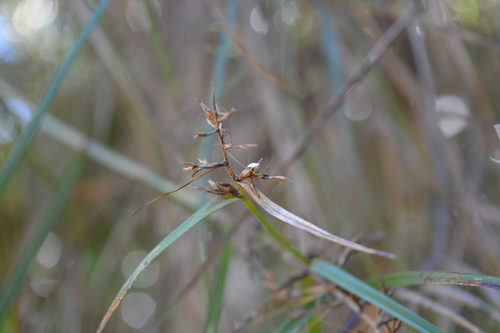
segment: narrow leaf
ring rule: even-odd
[[[203,206],[166,237],[145,257],[125,283],[120,290],[106,313],[97,331],[98,333],[102,331],[113,313],[119,305],[135,281],[142,272],[149,264],[153,260],[179,238],[198,223],[211,214],[239,200],[238,198],[230,197],[220,197],[210,201]]]
[[[237,185],[240,191],[240,197],[242,201],[253,215],[257,218],[262,225],[281,245],[285,249],[288,251],[298,259],[309,267],[310,261],[301,254],[294,248],[291,245],[280,233],[275,230],[272,226],[264,217],[260,212],[251,202],[246,196],[242,187],[241,187],[239,182],[236,182]]]
[[[297,329],[301,327],[302,326],[307,324],[309,319],[314,317],[313,316],[312,314],[309,314],[297,319],[291,319],[287,320],[278,327],[274,332],[275,333],[290,333],[297,332]]]
[[[232,248],[230,244],[227,244],[224,248],[220,256],[216,276],[216,280],[214,284],[214,287],[210,295],[209,303],[208,301],[207,306],[207,318],[205,324],[204,333],[216,333],[218,329],[218,326],[223,305],[224,297],[224,287],[226,283],[227,272],[232,252]]]
[[[311,266],[311,271],[331,282],[359,297],[404,322],[410,326],[421,332],[436,333],[444,333],[438,328],[395,301],[347,272],[328,262],[315,259]]]
[[[85,163],[85,160],[80,153],[70,163],[67,168],[46,212],[39,224],[36,226],[36,230],[32,233],[14,266],[10,271],[5,280],[0,291],[0,328],[3,320],[8,313],[12,302],[17,296],[29,271],[30,266],[40,249],[48,234],[54,227],[66,205],[71,192],[75,184],[79,179]]]
[[[423,271],[415,271],[411,272],[407,272],[392,274],[372,279],[366,282],[375,287],[381,286],[385,288],[389,288],[421,284],[433,284],[456,285],[460,285],[500,289],[500,278],[492,276],[460,273],[437,272]]]
[[[251,182],[243,181],[239,183],[252,198],[259,205],[271,215],[295,227],[308,232],[316,236],[336,243],[354,250],[371,254],[382,256],[393,259],[397,259],[394,254],[369,248],[356,243],[331,234],[315,225],[295,215],[276,204],[265,196],[262,192],[255,188]]]
[[[87,37],[97,23],[99,19],[111,0],[102,0],[97,6],[92,16],[81,32],[74,44],[55,75],[42,99],[36,112],[28,125],[17,140],[9,153],[0,170],[0,201],[5,193],[8,185],[17,169],[19,164],[36,132],[36,130],[48,108],[55,96],[65,76],[82,47]]]

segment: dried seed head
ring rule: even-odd
[[[247,166],[240,174],[237,178],[239,179],[237,180],[242,180],[250,178],[253,178],[258,175],[258,173],[260,169],[260,163],[261,163],[263,159],[262,158],[256,163],[251,163],[247,165]]]
[[[254,173],[258,173],[258,172],[260,169],[260,163],[251,163],[246,167],[248,168]]]
[[[195,186],[196,190],[202,190],[212,194],[221,196],[224,195],[231,195],[236,197],[240,197],[240,193],[232,184],[223,182],[216,182],[212,180],[207,181],[211,187],[211,188]]]

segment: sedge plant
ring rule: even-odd
[[[329,262],[317,259],[311,260],[300,253],[278,232],[271,225],[247,197],[251,197],[255,203],[271,215],[289,224],[313,235],[344,246],[350,252],[357,251],[392,259],[396,258],[395,254],[366,247],[355,242],[338,237],[299,217],[273,202],[254,186],[253,179],[292,182],[284,176],[273,176],[259,172],[262,159],[246,166],[239,174],[235,173],[230,164],[229,157],[238,162],[231,153],[232,148],[248,151],[254,144],[233,145],[229,131],[223,125],[235,112],[234,108],[226,113],[222,113],[215,102],[215,95],[212,91],[212,110],[201,101],[197,100],[203,111],[207,122],[212,129],[208,132],[198,133],[194,138],[201,138],[213,135],[217,137],[223,159],[217,162],[209,162],[201,157],[197,163],[184,163],[184,170],[191,172],[192,180],[173,191],[161,195],[150,201],[137,210],[133,215],[162,197],[178,191],[213,171],[221,168],[225,169],[234,182],[232,183],[208,180],[209,187],[195,187],[218,197],[204,205],[158,244],[143,260],[121,288],[105,315],[97,331],[101,332],[141,272],[164,250],[199,222],[218,210],[241,200],[248,209],[279,244],[283,249],[287,251],[305,268],[304,272],[288,280],[277,292],[273,302],[280,299],[279,295],[285,295],[281,302],[291,299],[290,293],[281,293],[290,290],[296,282],[302,281],[302,312],[289,318],[278,328],[277,332],[288,332],[306,324],[314,328],[335,304],[344,304],[357,314],[370,330],[376,332],[380,331],[395,332],[404,323],[422,332],[442,332],[441,330],[386,295],[382,287],[382,292],[355,277],[341,268]],[[373,318],[366,311],[368,304],[378,310],[377,318]],[[256,316],[243,320],[243,325],[239,324],[239,329]],[[266,305],[260,310],[256,311],[257,316],[266,309]],[[500,284],[497,278],[494,283]],[[332,304],[332,296],[336,300]]]

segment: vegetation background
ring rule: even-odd
[[[219,106],[238,110],[226,124],[234,144],[255,143],[258,147],[234,154],[245,166],[262,158],[265,173],[285,175],[295,184],[280,183],[267,195],[283,207],[337,235],[397,254],[396,262],[359,253],[349,258],[343,268],[362,279],[389,273],[421,269],[500,275],[500,244],[499,139],[494,126],[498,121],[500,62],[500,2],[496,0],[454,0],[416,1],[363,0],[353,1],[124,0],[111,2],[71,66],[19,167],[10,178],[0,203],[0,282],[3,289],[20,264],[23,268],[12,290],[17,290],[0,326],[2,332],[94,332],[122,284],[145,254],[211,197],[190,187],[148,206],[132,218],[132,213],[153,197],[190,181],[180,162],[196,162],[197,157],[219,161],[217,142],[192,137],[204,129],[205,121],[195,97],[208,103],[213,81]],[[241,202],[227,207],[177,241],[144,272],[107,326],[108,332],[200,332],[215,305],[208,295],[216,282],[223,285],[224,295],[218,331],[229,332],[239,322],[244,332],[274,331],[288,315],[302,308],[303,300],[290,296],[286,303],[266,305],[279,285],[301,270],[246,211]],[[2,165],[38,104],[98,3],[94,1],[6,0],[0,4],[0,158]],[[492,290],[422,288],[421,293],[462,314],[485,331],[498,332],[499,322],[448,298],[463,291],[499,308],[500,298]],[[336,261],[343,249],[270,218],[270,222],[305,255]],[[339,331],[351,312],[340,306],[322,320],[324,331]],[[452,321],[423,311],[423,315],[447,332],[461,332]],[[217,273],[217,261],[230,254],[229,265],[223,279]],[[213,180],[228,180],[222,171],[210,175]],[[399,27],[394,42],[386,31]],[[220,251],[227,241],[232,251]],[[267,184],[257,180],[256,185],[263,190]],[[257,309],[255,318],[246,316]]]

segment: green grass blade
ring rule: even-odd
[[[205,218],[215,212],[235,202],[239,201],[239,199],[234,197],[219,197],[208,202],[173,231],[166,237],[146,256],[127,280],[122,287],[113,301],[105,315],[97,331],[98,332],[102,331],[113,313],[119,305],[135,281],[141,273],[149,264],[154,259],[185,233]]]
[[[153,171],[148,167],[112,149],[49,113],[42,120],[42,130],[52,138],[69,148],[75,151],[84,151],[89,159],[120,175],[129,180],[138,182],[160,193],[166,193],[174,190],[180,186],[169,180],[157,173]],[[184,192],[177,192],[167,196],[167,199],[173,201],[189,211],[194,211],[193,207],[199,202],[194,196]],[[0,76],[0,98],[7,99],[15,97],[24,101],[29,105],[30,109],[35,109],[35,106],[31,103],[18,91]]]
[[[156,8],[156,2],[144,1],[146,7],[148,19],[151,28],[150,31],[150,38],[152,43],[159,67],[162,76],[165,84],[167,94],[172,101],[172,102],[176,102],[179,97],[179,87],[173,75],[172,66],[164,46],[161,33],[161,27],[158,20],[159,19]]]
[[[3,164],[0,170],[0,200],[2,199],[11,180],[16,170],[34,135],[36,130],[53,99],[62,81],[83,45],[85,40],[111,0],[102,0],[96,8],[91,18],[81,32],[69,53],[62,64],[48,88],[40,103],[38,108],[29,124],[16,141]]]
[[[10,310],[11,305],[21,289],[30,266],[37,254],[50,231],[52,230],[60,215],[65,207],[71,192],[74,186],[81,174],[85,161],[82,155],[77,155],[69,164],[66,170],[46,212],[36,229],[31,235],[14,266],[5,280],[0,291],[0,326]]]
[[[330,263],[322,260],[314,260],[311,267],[311,271],[321,276],[331,282],[339,286],[356,295],[391,315],[399,319],[403,322],[421,332],[437,333],[443,331],[409,310],[408,309],[352,275]]]
[[[415,271],[411,272],[407,272],[392,274],[372,279],[366,282],[371,286],[389,288],[421,284],[432,284],[455,285],[460,285],[500,289],[500,278],[498,277],[484,275],[457,273],[437,272],[425,271]]]
[[[310,333],[319,333],[323,332],[321,324],[321,320],[320,315],[316,314],[311,314],[310,318],[308,319],[308,323],[309,327],[308,328]],[[306,297],[313,296],[311,293],[307,292],[308,288],[315,286],[316,282],[311,276],[307,276],[307,277],[301,280],[301,287],[303,296]],[[314,300],[305,304],[303,308],[307,311],[314,311],[317,307],[316,301]]]
[[[282,247],[288,251],[298,259],[304,263],[304,264],[309,265],[309,260],[303,256],[294,248],[290,244],[280,233],[275,230],[272,226],[246,196],[244,191],[240,184],[236,183],[240,191],[241,196],[241,200],[250,211],[258,220],[269,233],[280,243]]]
[[[89,158],[112,171],[130,180],[139,182],[161,193],[166,193],[174,190],[180,187],[142,164],[112,149],[96,140],[91,138],[55,117],[49,114],[43,119],[44,130],[49,135],[63,144],[72,149],[85,151]],[[191,195],[182,192],[178,192],[166,197],[185,208],[192,211],[198,201]]]
[[[308,323],[309,319],[314,318],[312,314],[309,314],[297,319],[294,319],[288,320],[281,324],[274,332],[275,333],[289,333],[296,332],[297,329],[302,326]]]
[[[216,333],[217,331],[224,300],[224,290],[227,274],[232,252],[232,246],[229,244],[225,246],[220,255],[219,261],[216,273],[216,279],[214,287],[212,292],[209,298],[207,313],[207,317],[204,329],[204,333]]]

